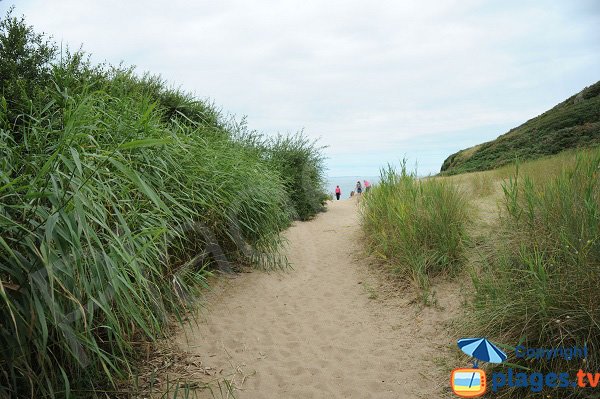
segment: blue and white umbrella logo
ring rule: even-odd
[[[458,340],[458,347],[466,354],[478,360],[493,363],[500,363],[507,359],[507,355],[495,345],[485,338],[464,338]],[[477,367],[477,361],[475,361],[474,367]]]

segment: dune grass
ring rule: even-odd
[[[91,64],[82,53],[30,57],[36,62],[20,62],[5,54],[18,54],[25,58],[37,49],[46,55],[56,50],[37,36],[22,21],[9,16],[0,25],[0,42],[20,48],[0,53],[0,70],[11,70],[10,79],[1,80],[0,124],[0,397],[104,397],[135,374],[139,346],[167,335],[171,318],[179,319],[196,305],[197,292],[206,285],[206,277],[219,271],[232,272],[240,263],[268,268],[287,266],[286,258],[279,253],[283,241],[279,233],[289,225],[296,214],[307,218],[320,210],[308,197],[290,196],[289,187],[310,185],[312,196],[323,195],[322,162],[319,148],[299,135],[289,139],[294,151],[284,152],[279,144],[224,117],[211,105],[167,86],[160,78],[147,75],[139,77],[130,69]],[[300,175],[287,176],[287,166],[301,163],[308,172]]]
[[[469,334],[493,337],[499,342],[514,346],[520,342],[529,347],[555,348],[573,346],[588,347],[589,355],[586,361],[555,359],[551,361],[521,362],[509,359],[533,371],[550,372],[570,372],[573,379],[578,369],[594,372],[600,368],[600,307],[597,300],[600,283],[600,149],[562,155],[555,160],[538,161],[511,168],[514,173],[503,183],[503,200],[504,210],[493,251],[486,257],[481,270],[474,274],[475,293],[472,310],[472,322],[468,324]],[[561,390],[561,397],[590,397],[590,390]],[[524,397],[533,394],[529,390],[516,391],[506,390],[502,394],[508,397]],[[554,170],[547,167],[554,164]]]
[[[364,195],[360,208],[363,228],[367,241],[367,248],[369,252],[383,260],[393,272],[422,289],[424,298],[428,297],[430,285],[430,277],[442,274],[450,275],[454,274],[463,261],[463,254],[466,237],[466,226],[469,220],[467,201],[463,193],[452,184],[438,178],[417,179],[415,174],[407,171],[404,161],[399,172],[392,167],[382,170],[380,182]]]
[[[516,359],[509,351],[509,365],[495,367],[522,367],[532,372],[569,372],[573,381],[577,371],[596,372],[600,367],[600,307],[597,300],[600,283],[600,148],[564,151],[554,156],[506,166],[490,171],[418,180],[403,167],[399,173],[390,168],[384,170],[380,184],[365,195],[361,205],[362,222],[367,240],[367,248],[404,279],[412,281],[427,292],[431,275],[452,274],[464,263],[473,280],[473,291],[466,296],[466,314],[462,316],[456,334],[466,336],[484,336],[509,347],[521,344],[532,348],[588,347],[588,358],[567,361],[561,358],[535,362]],[[486,223],[468,223],[469,234],[485,234],[465,247],[467,195],[488,210],[497,202],[501,205],[500,212],[486,218]],[[506,389],[500,390],[495,396],[512,398],[557,395],[556,389],[535,393],[527,389]],[[592,398],[594,390],[560,389],[560,397]]]

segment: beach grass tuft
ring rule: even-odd
[[[382,170],[380,182],[365,194],[360,208],[363,228],[367,243],[368,252],[384,260],[394,273],[411,282],[423,290],[424,298],[428,297],[431,277],[439,275],[453,275],[464,261],[464,250],[466,238],[466,226],[469,220],[468,205],[465,195],[452,184],[437,178],[417,179],[416,174],[408,171],[404,160],[399,171],[390,166]]]
[[[504,210],[493,251],[486,256],[481,269],[473,277],[475,290],[472,309],[472,322],[468,326],[470,334],[493,337],[499,341],[513,346],[519,343],[533,348],[588,347],[588,359],[575,359],[568,361],[560,358],[535,362],[510,359],[534,372],[569,372],[573,379],[577,370],[594,371],[600,369],[600,307],[597,300],[600,283],[600,149],[581,151],[575,156],[568,154],[558,158],[573,160],[549,175],[543,162],[513,166],[513,174],[503,182]],[[567,389],[562,397],[588,397],[589,391]],[[507,397],[533,395],[528,389],[517,392],[506,391]]]

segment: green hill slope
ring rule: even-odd
[[[445,174],[453,174],[492,169],[511,162],[517,158],[521,160],[528,159],[534,159],[542,156],[555,154],[570,148],[595,146],[600,144],[600,80],[542,114],[513,129],[494,140],[465,149],[451,155],[445,160],[440,171]]]

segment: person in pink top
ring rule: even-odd
[[[369,181],[365,180],[362,182],[364,182],[365,192],[368,192],[370,189],[371,185]]]
[[[341,193],[341,189],[340,189],[339,185],[337,185],[335,191],[335,193],[337,200],[340,200]]]

